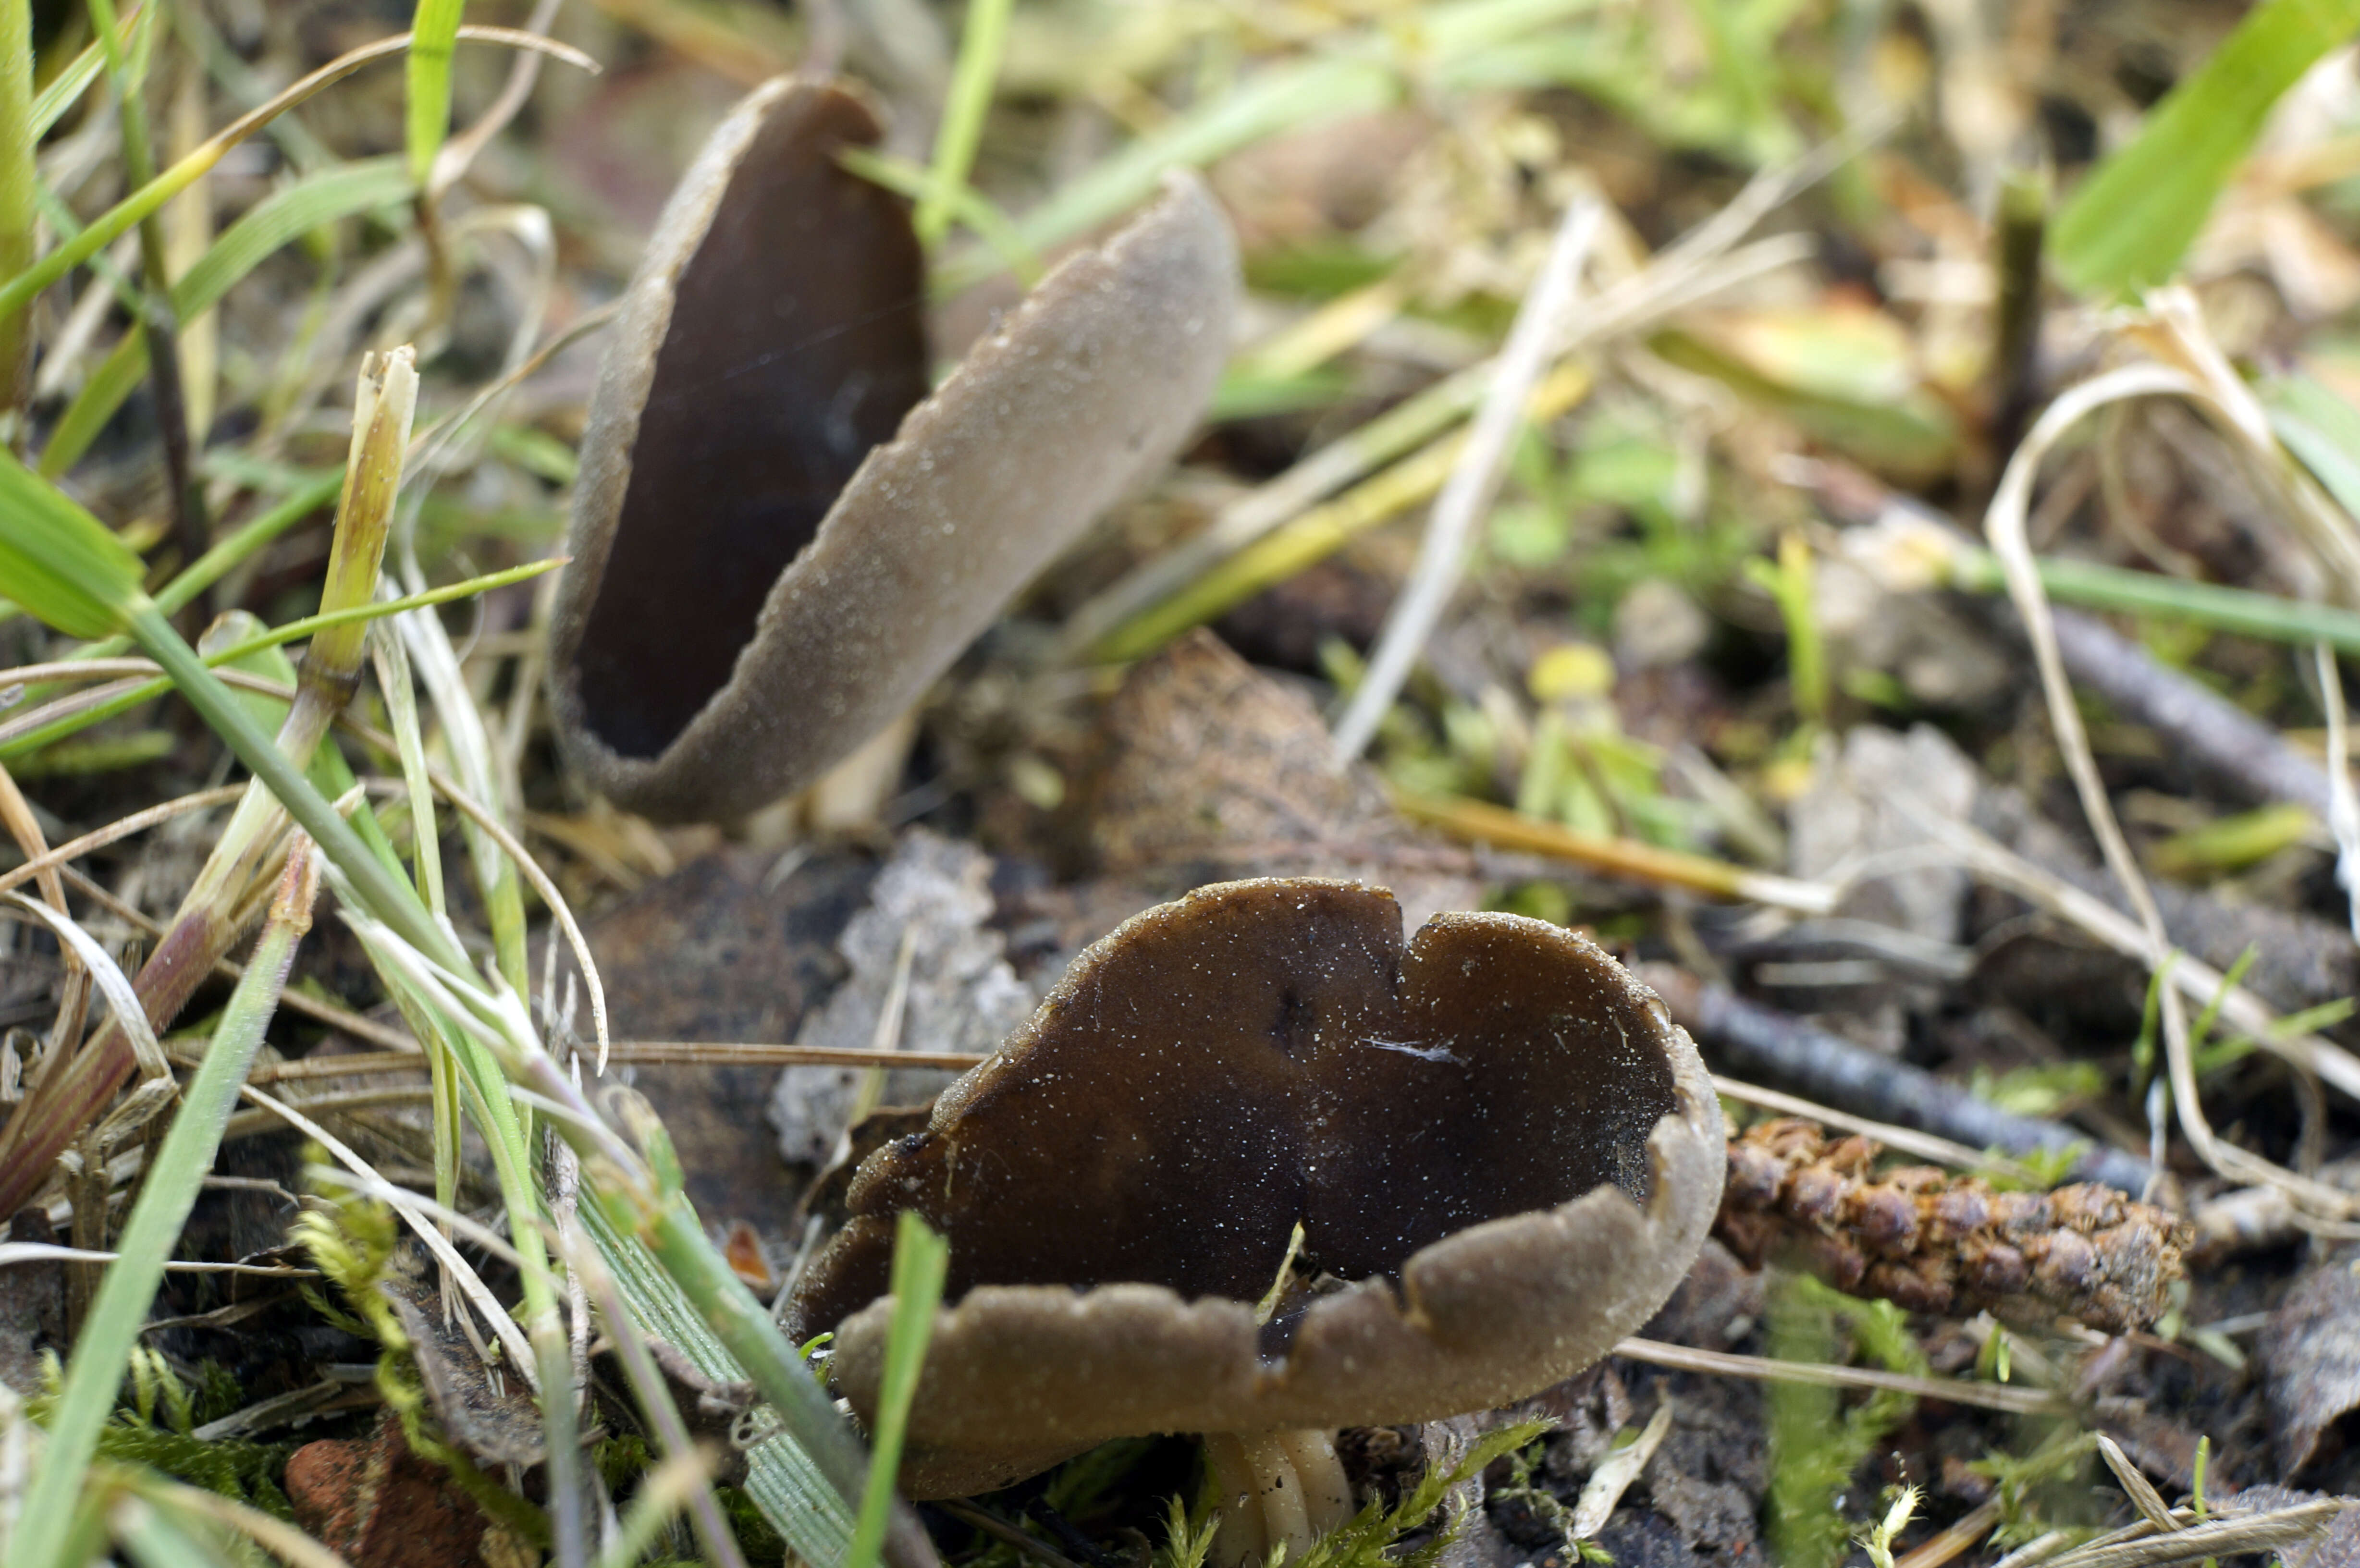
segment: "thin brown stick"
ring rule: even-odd
[[[1049,1568],[1079,1568],[1070,1559],[1021,1529],[1000,1519],[970,1502],[960,1500],[946,1500],[933,1505],[963,1522],[1012,1547],[1020,1553],[1032,1558]]]
[[[883,1051],[863,1048],[828,1048],[778,1044],[617,1040],[611,1043],[610,1061],[638,1064],[785,1065],[851,1068],[927,1068],[964,1072],[990,1059],[988,1055],[956,1052]]]
[[[227,785],[181,797],[137,812],[66,843],[0,874],[0,892],[6,891],[48,871],[173,818],[199,811],[233,804],[245,794],[245,785]]]
[[[1426,796],[1395,789],[1391,797],[1395,809],[1408,818],[1437,828],[1451,835],[1568,860],[1599,872],[1655,885],[1683,887],[1717,897],[1753,901],[1807,914],[1825,915],[1833,909],[1840,890],[1830,886],[1804,881],[1625,838],[1579,832],[1485,802],[1462,798]]]

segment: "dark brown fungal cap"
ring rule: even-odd
[[[742,813],[811,780],[913,701],[1021,587],[1100,512],[1162,466],[1196,422],[1227,352],[1238,259],[1225,219],[1195,180],[1176,177],[1161,200],[1105,245],[1067,260],[928,397],[922,257],[901,199],[841,169],[838,151],[877,139],[877,122],[858,98],[825,82],[782,78],[755,91],[716,132],[666,208],[628,298],[591,409],[552,638],[552,702],[566,755],[595,786],[629,809],[671,821]]]
[[[1436,918],[1404,947],[1392,895],[1353,884],[1306,879],[1227,883],[1140,915],[1085,955],[1028,1027],[939,1099],[929,1128],[872,1155],[853,1184],[852,1222],[814,1263],[792,1302],[797,1334],[836,1329],[836,1383],[861,1409],[873,1398],[883,1341],[892,1213],[912,1207],[951,1239],[951,1278],[914,1411],[903,1486],[923,1497],[1003,1484],[1107,1437],[1159,1431],[1241,1432],[1418,1421],[1498,1405],[1571,1375],[1646,1319],[1685,1272],[1716,1210],[1724,1160],[1718,1106],[1691,1045],[1644,988],[1583,937],[1506,914]],[[1292,1290],[1269,1325],[1253,1321],[1299,1221],[1305,1236]]]

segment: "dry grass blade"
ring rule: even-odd
[[[2031,1181],[2033,1171],[2023,1163],[1912,1128],[1852,1115],[1804,1098],[1715,1073],[1711,1079],[1715,1091],[1724,1098],[1871,1138],[1892,1149],[1954,1169],[1996,1175],[2014,1181]]]
[[[49,928],[81,961],[94,980],[130,1041],[142,1073],[150,1079],[170,1076],[163,1049],[128,976],[101,944],[68,915],[11,891],[5,895],[7,904]]]
[[[2360,792],[2355,792],[2351,773],[2351,749],[2347,709],[2335,649],[2323,641],[2313,646],[2314,664],[2322,702],[2327,718],[2327,775],[2329,786],[2329,828],[2337,844],[2337,877],[2346,893],[2348,923],[2355,938],[2360,938]]]
[[[41,1243],[0,1241],[0,1267],[38,1261],[114,1262],[122,1257],[121,1253]],[[318,1278],[318,1270],[290,1266],[220,1262],[167,1260],[162,1266],[167,1272],[188,1274],[227,1274],[265,1278]]]
[[[1525,397],[1538,379],[1573,299],[1604,213],[1595,199],[1576,200],[1562,220],[1538,277],[1522,303],[1467,440],[1431,514],[1418,559],[1388,619],[1361,681],[1335,728],[1330,757],[1339,768],[1360,755],[1401,688],[1458,583],[1474,526],[1497,492],[1509,445],[1522,424]]]
[[[611,1046],[610,1059],[618,1063],[740,1065],[827,1066],[863,1069],[928,1068],[964,1072],[989,1059],[986,1056],[968,1053],[879,1051],[867,1049],[809,1047],[784,1044],[617,1040]]]
[[[540,1387],[533,1354],[522,1329],[434,1222],[439,1216],[421,1202],[413,1202],[406,1191],[385,1180],[366,1160],[299,1109],[248,1083],[241,1090],[244,1097],[312,1139],[368,1186],[370,1192],[388,1203],[440,1263],[499,1341],[504,1352],[537,1394]]]
[[[2169,1504],[2112,1437],[2101,1432],[2096,1436],[2097,1452],[2140,1514],[2159,1531],[2174,1531],[2185,1528],[2182,1521],[2175,1518]]]
[[[2162,1565],[2283,1549],[2322,1533],[2353,1502],[2350,1498],[2332,1497],[2260,1514],[2213,1518],[2168,1534],[2142,1533],[2136,1538],[2095,1542],[2045,1560],[2049,1568],[2158,1568]],[[2155,1527],[2142,1522],[2138,1531],[2152,1531]]]
[[[2172,963],[2170,945],[2159,910],[2114,811],[2059,649],[2054,624],[2027,531],[2031,486],[2044,454],[2076,421],[2105,404],[2138,397],[2171,395],[2217,406],[2203,386],[2179,369],[2158,365],[2135,365],[2101,375],[2059,397],[2036,423],[2009,463],[1985,515],[1986,536],[2031,641],[2053,731],[2103,858],[2136,913],[2141,941],[2140,958],[2154,972]],[[2160,1015],[2172,1098],[2182,1130],[2198,1154],[2213,1170],[2241,1181],[2298,1183],[2315,1197],[2329,1197],[2329,1213],[2346,1212],[2350,1201],[2216,1138],[2201,1104],[2186,1015],[2179,987],[2165,985],[2160,991]]]
[[[2018,894],[2128,956],[2144,959],[2150,949],[2138,926],[2112,908],[2026,860],[1968,826],[1928,816],[1922,819],[1931,833],[1955,850],[1961,864],[1981,877]],[[2350,1095],[2360,1098],[2360,1057],[2315,1034],[2290,1032],[2278,1026],[2278,1014],[2242,986],[2228,986],[2223,974],[2183,953],[2172,958],[2163,999],[2167,1009],[2180,1007],[2183,998],[2209,1006],[2218,1000],[2218,1017],[2251,1036],[2260,1046]],[[2244,1183],[2269,1185],[2283,1191],[2304,1211],[2344,1218],[2360,1217],[2360,1198],[2301,1176],[2235,1147],[2216,1142],[2212,1146],[2224,1173]]]
[[[1612,1355],[1668,1368],[1763,1381],[1803,1383],[1830,1387],[1884,1390],[2022,1415],[2068,1413],[2071,1407],[2060,1395],[1996,1384],[1923,1377],[1835,1365],[1798,1362],[1692,1348],[1634,1337],[1618,1342]]]

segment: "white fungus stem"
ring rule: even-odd
[[[1353,1514],[1350,1490],[1328,1432],[1309,1429],[1254,1433],[1211,1433],[1203,1439],[1220,1497],[1220,1521],[1212,1556],[1216,1568],[1239,1568],[1266,1561],[1273,1551],[1284,1544],[1288,1563],[1300,1561],[1320,1535],[1347,1523]]]

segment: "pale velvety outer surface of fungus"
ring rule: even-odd
[[[1529,1395],[1588,1366],[1653,1314],[1690,1265],[1716,1211],[1725,1160],[1719,1106],[1692,1044],[1649,992],[1588,940],[1546,923],[1497,913],[1438,915],[1404,946],[1398,908],[1385,890],[1314,878],[1218,885],[1138,916],[1082,957],[1026,1029],[938,1099],[928,1131],[877,1151],[855,1178],[851,1223],[814,1262],[792,1304],[796,1334],[836,1330],[832,1378],[860,1411],[874,1410],[890,1304],[886,1292],[894,1212],[912,1207],[950,1237],[950,1279],[913,1410],[902,1485],[915,1497],[958,1495],[1004,1485],[1109,1437],[1159,1432],[1241,1432],[1414,1421],[1489,1408]],[[1300,1277],[1332,1276],[1327,1290],[1296,1294],[1266,1327],[1253,1318],[1301,1222]]]
[[[826,84],[784,78],[756,91],[716,131],[665,210],[615,332],[586,427],[566,569],[552,622],[552,701],[564,753],[595,787],[628,809],[667,821],[741,814],[809,781],[912,703],[1019,590],[1100,513],[1165,464],[1199,417],[1227,354],[1239,270],[1233,235],[1202,185],[1183,175],[1113,239],[1066,260],[926,397],[922,261],[901,199],[838,168],[839,149],[876,139],[876,121],[856,97]]]

